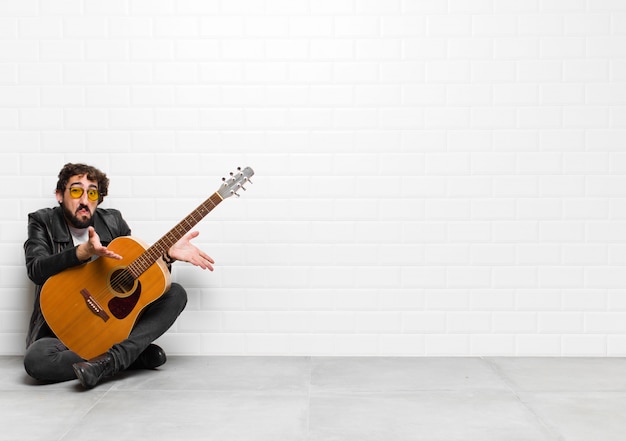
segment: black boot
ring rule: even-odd
[[[162,348],[155,344],[150,344],[140,355],[132,364],[128,369],[154,369],[164,364],[167,360],[166,354]]]
[[[115,372],[115,365],[114,360],[111,354],[107,352],[99,356],[92,359],[74,364],[73,367],[76,376],[84,388],[90,389],[97,385],[103,378],[113,376]]]

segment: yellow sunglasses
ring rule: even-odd
[[[69,193],[72,198],[77,199],[81,197],[85,191],[83,188],[79,187],[70,187],[69,189]],[[96,189],[91,188],[87,190],[87,196],[89,200],[93,201],[97,201],[99,198],[99,193],[97,189]]]

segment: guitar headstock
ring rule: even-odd
[[[242,171],[241,167],[237,167],[237,172],[231,172],[229,178],[222,178],[223,182],[217,192],[223,200],[234,195],[238,197],[241,196],[236,192],[240,189],[247,190],[244,186],[248,182],[252,183],[250,179],[254,174],[254,170],[249,167],[245,167]]]

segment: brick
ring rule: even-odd
[[[157,38],[168,37],[185,38],[194,37],[199,35],[199,21],[197,17],[177,16],[172,16],[168,17],[156,17],[153,21],[153,35]]]
[[[558,265],[562,263],[561,251],[561,247],[555,245],[533,244],[518,244],[516,247],[516,263],[523,266],[532,265]]]
[[[18,20],[18,32],[20,37],[28,39],[31,38],[39,38],[43,39],[52,38],[61,38],[63,34],[62,29],[62,20],[58,17],[25,17]],[[12,27],[11,24],[2,20],[3,24],[3,33],[8,31]]]
[[[107,107],[111,106],[116,107],[127,107],[130,103],[130,93],[129,88],[122,86],[111,86],[107,87],[99,86],[89,86],[84,88],[85,104],[89,107]]]
[[[93,62],[75,63],[73,62],[64,64],[64,72],[63,70],[64,81],[69,84],[80,84],[84,85],[89,84],[102,84],[106,82],[107,74],[107,65],[104,63]]]
[[[174,47],[174,58],[178,60],[188,61],[209,60],[211,61],[220,59],[220,49],[219,42],[214,40],[202,40],[183,39],[176,41]]]
[[[601,290],[590,290],[579,289],[575,290],[568,290],[568,292],[563,294],[562,299],[563,310],[568,311],[605,311],[608,305],[607,294]]]
[[[131,143],[129,134],[125,132],[105,131],[101,132],[95,131],[89,131],[86,136],[86,140],[84,142],[84,146],[87,150],[116,152],[121,151],[130,151],[130,145]],[[141,144],[141,138],[137,139],[137,144]],[[155,150],[159,150],[157,146]]]
[[[563,75],[562,61],[548,60],[521,60],[517,62],[518,68],[518,77],[520,81],[527,82],[558,83],[562,81]],[[549,86],[543,86],[547,88]]]
[[[498,106],[521,106],[538,104],[539,100],[538,86],[530,84],[521,84],[517,85],[507,84],[497,84],[493,86],[494,88],[494,104]]]
[[[556,335],[523,334],[516,337],[516,356],[548,356],[557,354],[561,355],[561,335]]]
[[[145,14],[152,15],[163,15],[172,14],[175,10],[175,0],[135,0],[130,3],[130,11],[132,15],[141,15]]]
[[[474,265],[510,265],[516,263],[516,249],[513,245],[499,244],[473,244],[470,249],[470,262]]]
[[[518,20],[516,15],[512,14],[477,14],[472,16],[472,34],[476,36],[490,37],[499,36],[511,36],[516,34],[518,29]]]
[[[493,58],[493,48],[492,41],[487,38],[451,38],[448,42],[448,55],[450,59],[465,59],[474,60],[489,59]]]
[[[417,37],[415,38],[406,38],[403,45],[403,56],[408,59],[421,61],[435,59],[440,60],[446,58],[447,44],[447,40],[444,38],[423,38]]]
[[[445,330],[445,314],[441,312],[407,312],[403,314],[402,321],[402,328],[405,333],[415,332],[422,333],[426,333],[441,332]]]
[[[517,202],[516,211],[516,215],[518,219],[560,219],[564,210],[559,199],[553,199],[531,200],[525,199]]]
[[[54,63],[56,64],[47,64],[43,65],[39,64],[21,66],[18,72],[18,81],[22,84],[60,84],[62,81],[62,65]]]
[[[589,59],[584,60],[565,60],[563,63],[563,79],[567,82],[584,81],[589,82],[598,81],[602,82],[607,80],[609,73],[608,65],[605,60]]]
[[[449,335],[441,334],[435,334],[425,336],[426,344],[426,356],[470,356],[470,335],[453,334]]]
[[[330,37],[333,33],[333,21],[332,17],[321,16],[317,16],[297,16],[289,18],[288,31],[290,36],[295,37]]]
[[[379,33],[385,37],[413,37],[426,35],[426,20],[424,17],[415,15],[391,15],[389,16],[383,16],[379,21],[376,17],[370,16],[347,20],[338,18],[335,21],[338,36],[344,34],[357,36],[377,34]]]
[[[144,60],[167,59],[171,59],[173,54],[173,46],[172,42],[164,39],[156,40],[148,40],[143,39],[132,41],[130,45],[130,58],[133,60]]]
[[[102,38],[107,36],[107,20],[103,17],[66,17],[63,21],[63,28],[64,36],[71,38],[91,38],[98,37]]]
[[[105,129],[109,127],[110,122],[117,121],[115,114],[109,116],[106,110],[102,109],[67,109],[64,113],[64,122],[67,129],[79,130],[100,129]],[[127,120],[126,124],[131,124],[133,123]],[[125,113],[126,117],[130,115],[129,113]]]
[[[586,143],[589,151],[600,152],[621,151],[620,146],[623,146],[623,143],[626,138],[626,130],[597,129],[599,130],[588,130],[586,134]]]
[[[491,311],[512,310],[515,304],[515,296],[513,290],[475,290],[470,293],[470,308],[474,310],[486,310]]]
[[[531,130],[503,130],[495,132],[493,136],[495,145],[497,146],[497,150],[503,152],[507,151],[512,152],[534,152],[538,150],[539,138],[537,131]]]
[[[479,334],[473,334],[470,338],[470,353],[473,355],[486,355],[511,356],[516,355],[516,347],[515,336],[507,335]]]
[[[497,267],[493,269],[493,286],[497,288],[528,288],[539,287],[538,282],[539,283],[537,271],[533,268],[517,267]]]
[[[155,122],[154,112],[148,109],[117,109],[110,111],[110,121],[111,127],[118,129],[147,129],[154,128]],[[91,119],[92,123],[96,119]]]
[[[0,107],[6,108],[9,107],[17,108],[22,107],[35,107],[39,105],[39,94],[36,86],[0,86]]]
[[[609,31],[611,27],[611,15],[607,13],[582,13],[578,14],[569,14],[564,17],[564,30],[566,35],[606,35]]]
[[[535,313],[531,312],[493,312],[493,329],[495,332],[504,334],[511,333],[521,334],[535,332],[537,328],[537,317]]]
[[[552,267],[546,266],[539,269],[539,286],[547,288],[573,288],[583,286],[585,276],[583,268],[579,267]]]
[[[432,15],[427,17],[427,35],[436,37],[443,36],[448,37],[467,36],[471,34],[472,24],[471,15],[461,15],[463,14],[451,15]]]
[[[23,129],[40,130],[51,129],[62,126],[63,122],[63,114],[61,109],[24,109],[20,111],[20,128]]]
[[[517,111],[513,108],[504,108],[482,107],[476,107],[471,109],[470,114],[470,126],[475,129],[488,129],[492,130],[499,129],[509,129],[518,128],[517,121]]]
[[[474,267],[475,266],[469,267],[459,266],[446,269],[446,286],[453,288],[475,288],[473,289],[492,287],[492,272],[490,268]]]
[[[539,235],[541,240],[549,242],[555,241],[562,242],[581,242],[585,236],[585,224],[578,221],[544,221],[539,226]]]
[[[142,37],[147,38],[152,36],[152,20],[147,17],[109,17],[108,23],[109,35],[112,37],[120,38],[124,37],[131,38],[137,38]],[[92,2],[96,4],[100,2]]]
[[[448,332],[452,333],[471,334],[489,333],[491,330],[491,313],[481,312],[450,312],[446,314],[446,323]]]
[[[577,356],[594,357],[601,357],[606,356],[607,350],[607,337],[600,335],[592,335],[576,334],[574,335],[564,335],[562,338],[562,355],[570,357]]]
[[[539,39],[535,38],[509,37],[495,38],[494,45],[494,55],[496,60],[512,60],[510,59],[521,60],[535,59],[539,58],[540,52],[539,47],[540,49]]]
[[[548,36],[561,35],[563,32],[563,20],[561,15],[555,14],[542,14],[524,14],[519,16],[518,23],[519,35],[531,35]]]

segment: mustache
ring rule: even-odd
[[[91,213],[91,212],[88,206],[82,204],[78,206],[76,212],[77,213],[83,209]]]

